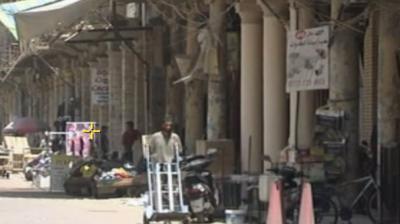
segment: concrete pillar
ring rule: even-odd
[[[261,10],[257,5],[255,0],[242,0],[237,6],[237,10],[241,18],[241,156],[242,160],[241,167],[242,171],[260,172],[262,167],[262,121],[263,117],[262,112],[262,82],[262,15]]]
[[[42,118],[42,120],[48,124],[50,124],[49,116],[50,104],[50,86],[48,86],[48,84],[47,80],[43,80],[41,87],[42,96],[41,107],[43,111]]]
[[[288,111],[288,96],[286,93],[286,31],[283,25],[263,3],[262,1],[258,1],[263,11],[263,69],[264,73],[263,78],[263,102],[264,109],[263,113],[264,117],[264,155],[269,155],[273,161],[279,161],[280,152],[287,145],[288,137],[288,126],[289,122]],[[279,0],[270,1],[269,2],[275,10],[278,13],[282,16],[287,15],[287,3]]]
[[[399,76],[398,63],[396,56],[397,51],[400,47],[399,39],[400,33],[400,29],[398,25],[399,15],[397,11],[384,10],[379,12],[380,17],[379,20],[379,56],[378,63],[379,61],[378,72],[378,136],[380,147],[386,147],[392,143],[399,141],[399,133],[398,128],[400,115],[400,92],[398,87],[400,82]],[[398,8],[400,4],[395,1],[388,1],[388,7],[393,8]]]
[[[211,60],[210,64],[208,82],[208,89],[207,126],[207,139],[212,140],[221,139],[227,137],[227,95],[226,62],[226,23],[224,11],[226,10],[226,0],[213,0],[210,5],[210,28],[213,36],[212,43],[212,47],[208,53],[208,59]]]
[[[341,26],[335,31],[332,41],[330,51],[330,85],[329,94],[330,106],[335,109],[344,111],[346,118],[341,133],[347,138],[347,149],[345,158],[346,162],[346,168],[345,179],[349,180],[356,177],[359,169],[358,162],[359,155],[358,146],[358,106],[359,84],[359,66],[360,48],[358,34],[354,31]],[[332,18],[336,18],[340,10],[342,4],[342,0],[333,0],[331,6],[332,10],[331,12]],[[344,15],[344,19],[348,16],[347,20],[352,15]]]
[[[145,103],[146,97],[145,99],[146,93],[146,72],[144,64],[138,60],[135,60],[134,62],[136,66],[136,73],[135,71],[136,82],[134,83],[135,97],[135,114],[135,118],[134,120],[137,127],[142,133],[146,133],[146,101]]]
[[[164,48],[164,41],[166,30],[165,26],[157,25],[153,27],[152,47],[145,49],[151,51],[152,60],[150,80],[150,114],[151,112],[150,121],[150,131],[155,131],[159,130],[162,123],[166,115],[166,84],[165,63],[164,59],[165,53]]]
[[[184,96],[184,85],[180,84],[174,86],[173,82],[181,78],[177,64],[175,59],[170,59],[170,63],[167,67],[166,72],[166,92],[167,96],[166,109],[166,114],[174,115],[175,122],[174,129],[177,133],[183,136],[183,132],[185,123],[184,112],[184,106],[185,102],[182,100],[182,96]],[[178,43],[173,45],[173,51],[175,55],[185,55],[185,42],[180,41],[186,38],[185,28],[181,26],[176,22],[169,25],[170,43]],[[174,20],[177,21],[176,15]]]
[[[94,99],[92,97],[92,92],[90,92],[90,96],[89,113],[90,114],[89,116],[91,121],[97,122],[101,125],[103,125],[100,120],[100,114],[99,107],[93,103]],[[88,62],[89,68],[89,73],[90,87],[90,91],[92,87],[92,77],[97,71],[98,62],[97,60],[93,60]]]
[[[109,73],[109,115],[110,145],[112,150],[120,151],[121,147],[121,134],[123,130],[122,127],[122,72],[121,67],[122,55],[119,46],[114,46],[110,43],[108,51],[108,57],[109,65],[108,63]]]
[[[58,92],[59,90],[58,99],[58,106],[60,106],[64,103],[65,99],[65,82],[62,81],[63,72],[62,74],[61,72],[58,78],[57,76],[57,83],[59,87]],[[57,107],[57,110],[58,116],[65,114],[65,110],[64,108],[61,112],[61,106],[59,111]]]
[[[205,127],[204,128],[205,118],[205,98],[204,81],[196,78],[186,83],[185,88],[185,123],[185,139],[186,153],[190,154],[195,152],[196,140],[204,139]],[[197,36],[198,32],[197,28],[195,24],[189,23],[187,28],[186,55],[188,58],[194,62],[196,54],[198,47],[198,43],[195,37]],[[185,77],[189,73],[188,69],[187,71],[181,71]]]
[[[122,110],[123,124],[124,124],[128,121],[135,121],[135,97],[136,97],[135,93],[136,89],[135,88],[136,77],[135,71],[136,71],[135,67],[135,63],[136,57],[128,48],[122,46],[122,104]],[[120,128],[124,128],[124,125]]]
[[[309,149],[312,147],[314,134],[315,106],[315,99],[314,95],[315,91],[299,91],[298,114],[298,123],[296,132],[297,136],[297,148],[301,150],[302,149]],[[298,8],[298,30],[302,30],[304,29],[311,28],[314,21],[314,13],[312,8],[308,8],[301,4]],[[307,2],[303,3],[307,5]],[[305,0],[301,0],[304,2]]]
[[[76,68],[72,70],[74,75],[74,113],[75,121],[82,121],[82,116],[81,112],[82,112],[81,104],[82,98],[81,91],[83,83],[82,80],[81,65],[78,61],[74,61],[73,64],[73,68]]]
[[[82,120],[85,121],[93,121],[90,116],[91,100],[91,77],[90,68],[87,64],[83,64],[80,68],[81,78],[81,82],[82,82],[80,94],[81,94],[81,112]]]
[[[64,94],[64,99],[63,97],[64,105],[64,116],[69,116],[73,117],[73,115],[71,109],[71,100],[73,97],[74,93],[74,89],[73,82],[74,84],[73,78],[74,80],[73,74],[71,71],[71,66],[72,68],[71,61],[69,60],[64,58],[62,59],[63,65],[63,71],[62,75],[64,90],[63,88]]]
[[[47,80],[48,92],[48,109],[49,107],[48,121],[51,128],[53,129],[54,117],[54,109],[55,89],[53,78],[53,76],[49,76]]]
[[[101,125],[110,126],[109,121],[109,110],[110,96],[107,104],[101,105],[93,105],[93,114],[95,117],[97,113],[99,124]],[[109,71],[108,70],[108,64],[109,62],[107,57],[100,57],[102,58],[98,58],[98,62],[96,64],[96,69],[101,69]]]
[[[52,98],[52,104],[54,108],[53,109],[52,114],[53,124],[57,119],[57,114],[59,101],[60,87],[58,83],[58,77],[56,76],[55,75],[52,79],[52,85],[54,86],[53,93],[54,94]]]

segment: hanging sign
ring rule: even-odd
[[[99,63],[99,65],[95,67],[91,68],[91,101],[92,105],[106,105],[108,102],[109,97],[108,76],[108,70],[107,66],[104,65]]]
[[[287,83],[286,87],[287,92],[307,90],[328,89],[329,87],[329,48],[330,30],[328,25],[320,27],[298,31],[289,32],[288,35],[287,60]]]

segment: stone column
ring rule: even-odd
[[[213,0],[210,5],[210,28],[213,36],[211,49],[209,49],[208,58],[210,65],[208,73],[208,88],[207,127],[207,139],[212,140],[225,138],[227,134],[227,116],[228,118],[227,109],[227,89],[226,66],[226,23],[224,11],[226,8],[226,4],[225,0]]]
[[[174,85],[173,82],[174,82],[180,78],[179,75],[179,71],[175,65],[176,64],[172,64],[167,67],[166,75],[167,73],[166,95],[167,104],[166,110],[166,114],[173,115],[176,120],[176,124],[174,127],[175,131],[178,132],[182,131],[183,127],[183,119],[182,119],[184,111],[183,108],[184,102],[182,101],[182,97],[184,93],[183,85]]]
[[[100,108],[98,107],[94,103],[94,98],[93,100],[91,90],[90,92],[89,95],[90,100],[89,109],[89,114],[90,120],[99,123],[100,125],[104,125],[101,123],[100,116]],[[90,91],[91,89],[92,87],[92,75],[94,75],[97,71],[98,62],[97,60],[93,60],[88,62],[89,68],[88,79],[89,79]]]
[[[400,109],[400,92],[398,87],[400,82],[398,74],[398,63],[396,56],[397,51],[400,47],[399,39],[400,35],[400,30],[398,23],[400,16],[398,12],[385,11],[380,10],[379,27],[379,56],[378,63],[379,61],[378,70],[378,136],[381,147],[386,147],[392,143],[398,142],[399,136],[398,128]],[[394,1],[390,1],[390,7],[395,8],[399,7],[399,4]]]
[[[288,137],[288,96],[286,93],[286,31],[283,25],[264,4],[262,1],[257,1],[263,11],[263,51],[263,84],[264,108],[263,114],[264,116],[264,155],[269,155],[273,161],[279,161],[280,152],[287,145]],[[286,2],[278,0],[269,0],[268,2],[281,17],[287,16],[288,6]]]
[[[138,60],[134,61],[136,69],[135,75],[136,81],[134,84],[135,96],[134,100],[135,110],[135,116],[134,120],[137,127],[142,133],[146,133],[146,116],[145,114],[147,110],[146,109],[145,94],[146,96],[146,76],[147,76],[145,67],[143,63]]]
[[[62,74],[61,72],[57,78],[56,77],[56,81],[58,88],[58,93],[57,104],[56,115],[58,119],[60,115],[60,114],[64,114],[64,111],[59,110],[59,108],[64,102],[64,94],[65,96],[64,87],[64,83],[61,79]]]
[[[82,98],[81,91],[83,83],[82,84],[82,79],[81,66],[79,62],[75,61],[73,63],[73,68],[76,68],[72,70],[74,75],[74,111],[73,109],[74,113],[75,121],[82,121],[82,117],[81,110],[82,112],[81,106]]]
[[[97,109],[98,118],[100,125],[110,126],[109,121],[109,110],[110,96],[107,104],[101,105],[94,105],[93,107],[94,111],[96,111]],[[100,57],[102,58],[98,58],[98,62],[96,64],[96,69],[103,69],[108,71],[108,64],[109,62],[107,57]],[[96,116],[96,112],[94,112],[94,114],[92,115]]]
[[[343,26],[339,26],[335,33],[330,49],[330,85],[329,94],[330,106],[334,109],[344,111],[345,115],[344,128],[343,126],[341,133],[347,138],[347,149],[345,157],[346,163],[346,168],[345,179],[348,180],[353,179],[357,176],[359,168],[358,163],[359,158],[358,141],[358,106],[359,84],[359,78],[360,74],[359,67],[360,48],[359,41],[359,34],[352,30]],[[332,9],[331,14],[332,18],[336,18],[342,6],[342,1],[338,0],[333,0],[331,8]],[[347,15],[342,15],[343,19],[348,19],[355,15]],[[351,190],[347,193],[352,194]]]
[[[203,139],[204,135],[205,110],[204,106],[205,94],[204,81],[198,78],[194,78],[185,84],[185,103],[184,107],[185,115],[185,144],[187,151],[185,152],[189,154],[195,152],[196,140]],[[189,60],[189,65],[192,60],[195,64],[196,51],[198,47],[198,43],[195,37],[197,36],[198,32],[195,24],[189,23],[187,28],[186,51],[186,55]],[[181,74],[185,76],[190,72],[190,66],[184,70],[181,70]],[[200,74],[196,74],[197,77]]]
[[[109,89],[109,118],[110,142],[111,150],[119,151],[121,148],[121,143],[122,123],[122,72],[121,67],[122,55],[119,47],[111,44],[109,46],[108,53]]]
[[[83,64],[80,68],[81,77],[81,81],[82,83],[80,92],[81,96],[81,112],[82,120],[85,121],[93,121],[90,115],[91,99],[91,75],[90,68],[87,64]]]
[[[43,97],[42,96],[41,106],[42,104],[41,110],[43,110],[42,119],[42,120],[48,124],[50,124],[49,116],[50,104],[50,86],[48,86],[48,84],[47,79],[45,80],[43,80],[41,87],[42,88],[41,92]]]
[[[150,80],[150,131],[158,131],[165,117],[166,113],[166,80],[165,67],[164,54],[165,56],[164,47],[164,38],[166,30],[164,26],[157,25],[153,27],[152,47],[150,53],[152,57],[152,62]]]
[[[53,117],[54,121],[56,121],[58,117],[58,108],[60,100],[60,91],[59,78],[58,76],[54,76],[52,81],[54,86],[54,92],[53,103],[54,107],[53,112]]]
[[[63,62],[63,75],[62,73],[63,82],[64,90],[63,88],[64,94],[64,99],[63,97],[64,105],[64,116],[71,116],[72,119],[73,114],[69,113],[71,112],[71,98],[72,98],[74,94],[73,79],[73,75],[70,69],[71,69],[71,61],[63,58],[62,60]]]
[[[314,134],[315,106],[315,99],[314,95],[315,91],[303,91],[299,92],[298,115],[298,124],[296,132],[297,136],[297,149],[310,149],[312,146]],[[301,30],[311,28],[314,20],[314,16],[313,9],[307,8],[300,5],[298,8],[298,29]]]
[[[55,120],[54,121],[55,101],[55,96],[56,98],[55,92],[55,88],[53,79],[53,75],[51,75],[47,80],[47,84],[49,88],[49,102],[48,100],[49,110],[48,119],[50,127],[53,129],[53,124]]]
[[[136,59],[135,55],[126,47],[122,47],[122,104],[122,117],[123,123],[121,128],[124,128],[124,124],[128,121],[135,121],[135,97],[136,97],[135,93],[136,89],[135,88],[136,77],[135,71],[136,71],[135,67]]]
[[[262,14],[260,9],[257,5],[255,0],[242,0],[237,6],[237,10],[241,18],[241,157],[242,159],[241,166],[242,171],[260,172],[262,167],[262,122],[263,118],[262,109],[262,82]]]

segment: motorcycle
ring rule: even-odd
[[[24,176],[27,181],[32,181],[34,176],[38,173],[42,173],[43,174],[48,175],[48,171],[50,167],[50,161],[51,159],[49,151],[45,151],[40,154],[34,159],[27,163],[23,170]]]
[[[206,155],[195,155],[184,157],[181,162],[181,169],[183,172],[183,177],[184,195],[187,202],[193,218],[197,219],[197,221],[202,223],[207,222],[212,222],[214,212],[217,207],[219,201],[217,187],[216,189],[212,173],[207,169],[212,163],[214,158],[217,151],[215,150],[209,150]]]

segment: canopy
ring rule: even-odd
[[[0,21],[12,34],[16,40],[18,40],[18,36],[17,31],[16,24],[14,16],[16,13],[29,9],[40,6],[57,1],[58,0],[24,0],[26,1],[21,1],[10,3],[5,3],[0,5]]]
[[[46,131],[48,128],[46,124],[33,118],[25,117],[21,118],[18,118],[13,121],[6,126],[3,130],[4,135],[5,134],[14,134],[23,135],[37,132]]]
[[[104,3],[109,2],[106,0],[61,0],[54,3],[31,9],[27,10],[17,13],[15,17],[18,30],[18,34],[21,40],[29,40],[29,39],[49,32],[58,28],[62,28],[70,26],[83,17],[91,10],[94,9]]]

